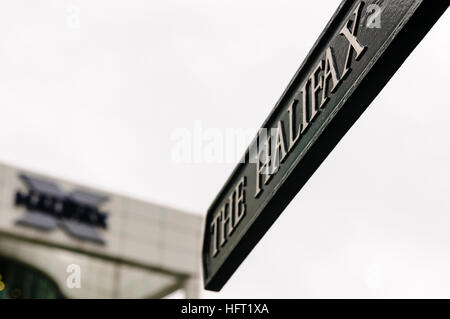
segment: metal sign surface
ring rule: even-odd
[[[209,208],[206,219],[202,257],[205,289],[219,291],[272,224],[336,145],[391,78],[407,57],[448,7],[450,0],[397,0],[349,1],[345,0],[340,5],[258,133],[241,160]]]

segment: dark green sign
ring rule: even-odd
[[[448,7],[450,0],[399,0],[353,1],[344,0],[335,13],[277,103],[243,157],[209,208],[206,219],[203,249],[204,288],[219,291],[241,263],[285,208],[340,140],[391,78],[407,57]]]

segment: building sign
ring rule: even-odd
[[[248,148],[242,160],[235,169],[209,208],[206,216],[203,251],[204,288],[219,291],[236,269],[343,136],[347,132],[449,5],[449,0],[428,1],[412,0],[350,1],[344,0],[324,30],[258,133]],[[301,41],[301,31],[297,40]]]
[[[106,196],[96,194],[83,190],[74,190],[69,193],[64,193],[55,182],[21,173],[20,177],[26,186],[28,190],[27,192],[17,191],[15,197],[15,206],[24,206],[27,213],[16,221],[17,225],[30,227],[44,231],[51,231],[59,227],[63,229],[72,237],[80,240],[84,240],[104,245],[104,241],[100,236],[96,228],[107,229],[107,214],[99,209],[99,206],[107,200]]]

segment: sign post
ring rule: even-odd
[[[450,0],[344,0],[335,13],[264,123],[243,157],[207,211],[202,257],[205,289],[219,291],[241,263],[327,156],[382,89],[413,50],[449,6]]]

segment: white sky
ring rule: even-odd
[[[236,164],[176,164],[171,159],[171,133],[180,126],[192,129],[197,119],[206,128],[256,128],[261,125],[338,5],[340,1],[257,0],[249,1],[174,0],[156,1],[104,0],[88,1],[44,0],[38,1],[10,0],[0,2],[0,161],[113,191],[203,214]],[[449,84],[450,16],[447,12],[293,201],[220,293],[204,293],[204,297],[307,297],[450,297],[450,208],[449,187],[450,169]],[[71,21],[72,7],[81,9],[79,29]]]

